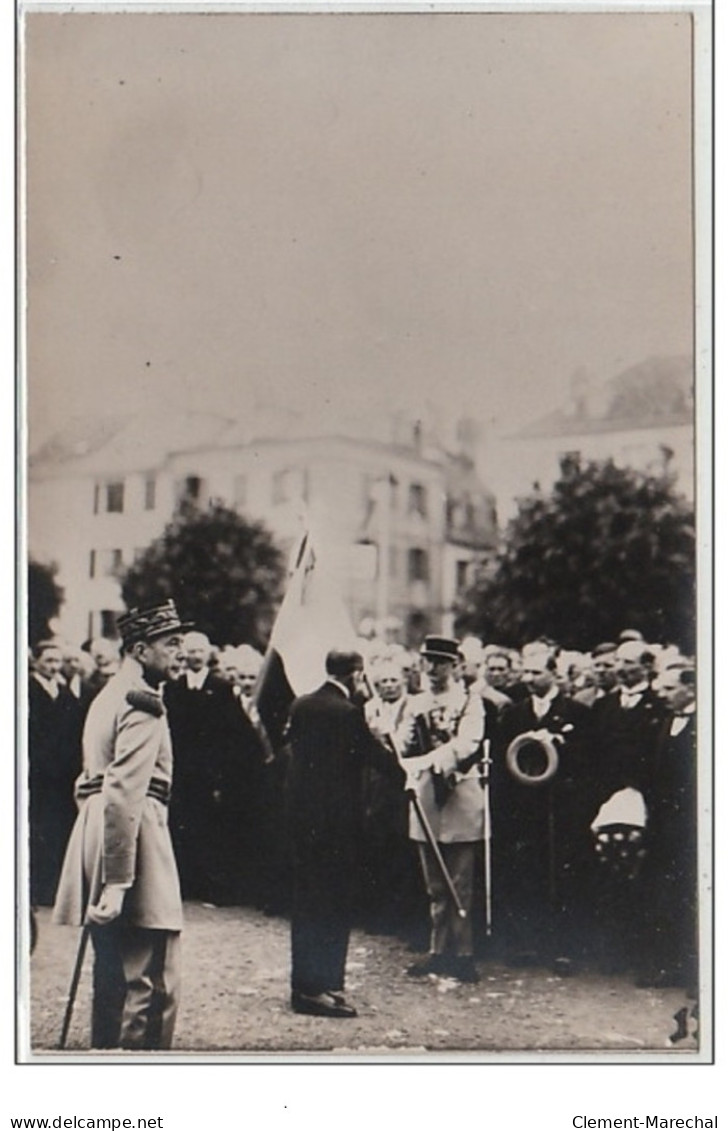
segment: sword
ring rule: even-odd
[[[414,788],[408,788],[405,792],[414,810],[426,840],[434,855],[444,881],[459,917],[463,919],[467,917],[467,912],[460,899],[451,876],[448,870],[430,824]],[[389,731],[384,735],[396,757],[400,765],[406,773],[404,762],[393,733]]]
[[[490,795],[489,772],[490,763],[489,750],[490,742],[487,738],[484,742],[484,758],[481,764],[481,784],[483,788],[484,826],[484,877],[485,899],[485,916],[486,934],[489,938],[492,933],[492,870],[491,837]]]
[[[414,789],[407,789],[406,793],[413,807],[425,837],[434,855],[459,917],[463,919],[467,917],[467,912],[461,902],[451,876],[448,870],[429,822]]]

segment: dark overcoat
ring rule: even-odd
[[[250,857],[255,848],[250,835],[250,802],[262,756],[261,743],[249,718],[240,708],[229,684],[215,673],[208,673],[200,689],[190,688],[185,675],[165,686],[164,697],[169,716],[175,762],[175,777],[170,814],[171,825],[185,898],[202,899],[217,903],[237,902],[242,897],[244,875],[253,866]]]
[[[592,850],[589,822],[591,807],[591,733],[589,709],[560,693],[552,700],[548,713],[539,719],[535,714],[530,697],[506,709],[501,718],[492,752],[491,779],[491,803],[493,846],[493,872],[496,925],[510,924],[514,936],[523,937],[526,949],[541,928],[546,929],[554,913],[568,910],[571,916],[581,898]],[[506,763],[509,744],[520,734],[544,729],[557,738],[558,765],[554,777],[542,784],[524,784],[513,776]]]
[[[289,731],[291,758],[288,783],[289,822],[293,860],[292,985],[294,991],[311,994],[342,989],[354,891],[356,859],[362,820],[362,781],[364,766],[371,764],[404,783],[404,776],[391,752],[384,748],[370,733],[361,710],[348,699],[344,690],[329,680],[317,690],[296,700],[292,706]]]

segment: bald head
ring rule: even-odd
[[[187,666],[192,672],[199,672],[208,664],[212,651],[210,640],[203,632],[190,632],[184,636],[184,649]]]

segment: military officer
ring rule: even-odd
[[[55,922],[71,925],[89,924],[94,951],[91,1047],[142,1050],[170,1048],[177,1009],[179,976],[179,937],[182,926],[182,909],[178,876],[168,827],[167,812],[172,776],[172,747],[160,688],[172,665],[181,656],[183,627],[173,601],[145,610],[134,609],[117,619],[125,654],[121,667],[91,704],[83,733],[83,770],[75,788],[80,810],[68,845],[55,906]]]
[[[469,690],[455,677],[462,659],[457,640],[432,635],[425,638],[421,652],[428,689],[411,698],[396,737],[409,775],[409,784],[419,799],[467,916],[458,916],[435,855],[415,812],[410,813],[410,838],[417,842],[424,879],[430,902],[431,934],[428,957],[413,963],[406,972],[415,978],[433,973],[448,974],[470,984],[480,980],[473,958],[472,909],[476,845],[484,836],[484,796],[477,767],[485,734],[485,716],[481,694]]]

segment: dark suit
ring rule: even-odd
[[[589,709],[558,693],[543,718],[537,718],[530,697],[503,711],[492,754],[491,791],[494,906],[494,927],[507,951],[550,954],[577,946],[578,940],[571,937],[583,908],[584,890],[591,846],[589,827]],[[563,743],[557,745],[558,765],[555,775],[543,784],[525,784],[514,778],[505,761],[510,742],[522,733],[543,729],[563,737]]]
[[[648,823],[645,842],[644,881],[644,930],[641,950],[645,977],[661,977],[687,988],[694,988],[697,980],[697,920],[698,898],[696,734],[694,714],[689,716],[679,734],[671,735],[672,714],[664,721],[658,736],[654,776],[646,792]]]
[[[369,763],[405,782],[393,756],[370,733],[361,710],[350,701],[342,688],[328,681],[317,690],[296,700],[291,711],[290,728],[291,760],[288,786],[293,860],[292,966],[291,983],[293,992],[311,995],[342,990],[350,927],[355,868],[362,812],[362,770]]]
[[[245,894],[244,876],[254,867],[250,857],[254,847],[248,818],[251,784],[257,762],[263,759],[260,743],[252,724],[235,700],[230,684],[210,672],[199,690],[189,686],[185,675],[166,686],[164,695],[174,750],[175,772],[170,810],[170,821],[184,897],[222,904],[239,902]]]
[[[655,781],[657,745],[660,732],[665,720],[665,706],[651,688],[645,688],[634,707],[622,706],[620,691],[615,691],[594,702],[591,712],[594,728],[594,784],[592,800],[592,819],[597,813],[600,806],[616,793],[627,788],[637,790],[646,801]],[[603,861],[596,871],[593,895],[602,965],[607,972],[627,970],[642,958],[642,917],[647,884],[642,866],[643,844],[637,840],[634,845],[624,849],[635,853],[623,867],[620,855]]]
[[[75,820],[76,808],[73,796],[74,782],[81,769],[80,733],[76,720],[76,702],[66,688],[61,686],[55,700],[36,677],[31,676],[28,687],[29,707],[28,724],[30,863],[31,904],[47,905],[53,903],[66,845]]]
[[[630,786],[643,793],[649,788],[654,776],[654,762],[658,735],[665,718],[665,707],[655,692],[648,688],[641,695],[638,703],[630,708],[622,707],[618,690],[596,699],[591,709],[595,742],[595,809],[617,791]]]

